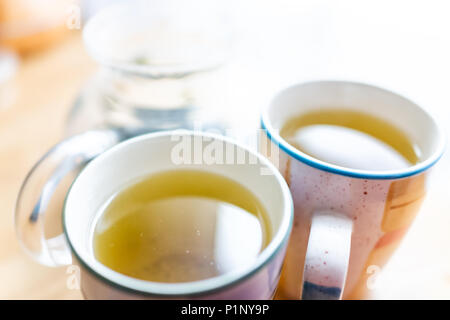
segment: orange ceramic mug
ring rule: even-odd
[[[285,90],[275,97],[262,115],[262,126],[266,131],[266,138],[261,141],[273,147],[262,146],[261,150],[271,150],[269,157],[277,161],[278,167],[288,183],[294,200],[294,225],[277,294],[277,298],[294,299],[301,297],[308,299],[322,299],[361,298],[366,291],[369,266],[382,267],[394,251],[413,220],[425,195],[426,180],[428,171],[442,155],[445,143],[444,135],[430,115],[417,105],[405,98],[383,89],[359,83],[332,81],[322,81],[296,85]],[[294,148],[279,135],[279,131],[290,118],[320,107],[346,109],[367,113],[392,123],[418,144],[422,154],[419,162],[405,169],[386,171],[370,171],[345,168],[318,160]]]

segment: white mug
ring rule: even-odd
[[[177,299],[181,298],[200,299],[271,299],[277,286],[281,267],[292,225],[293,209],[292,199],[286,183],[275,167],[264,157],[222,136],[204,133],[195,133],[187,131],[151,133],[130,139],[111,147],[123,138],[120,132],[110,130],[88,132],[64,141],[49,152],[33,169],[26,179],[19,195],[16,211],[16,226],[19,238],[26,251],[40,263],[53,266],[74,264],[80,268],[81,291],[86,299]],[[179,283],[163,283],[140,280],[117,272],[100,263],[93,254],[92,243],[93,228],[101,207],[109,198],[122,188],[135,180],[153,173],[186,168],[214,173],[228,177],[252,191],[265,207],[268,213],[273,235],[268,246],[263,250],[252,264],[219,276],[198,281]],[[44,235],[45,218],[56,187],[63,179],[66,174],[94,157],[75,179],[67,193],[62,210],[64,233],[48,240]],[[209,146],[222,147],[224,153],[208,159],[205,153]],[[182,158],[176,151],[180,147],[191,149]]]

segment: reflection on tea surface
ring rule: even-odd
[[[166,172],[151,176],[126,189],[115,196],[105,208],[96,226],[94,237],[94,254],[100,262],[114,270],[132,277],[157,282],[186,282],[204,279],[217,276],[250,265],[270,241],[270,229],[266,221],[266,212],[257,198],[249,191],[242,186],[227,178],[206,172],[178,170]]]
[[[386,121],[365,113],[342,109],[324,109],[310,112],[288,120],[279,134],[293,146],[305,153],[313,157],[326,162],[348,168],[367,170],[390,170],[406,168],[418,162],[420,157],[420,151],[415,143],[400,130]]]

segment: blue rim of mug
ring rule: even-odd
[[[328,163],[315,158],[301,151],[294,147],[281,137],[278,132],[271,124],[269,113],[273,100],[269,104],[264,110],[261,117],[261,127],[265,132],[269,140],[290,156],[299,161],[314,168],[327,172],[350,177],[362,179],[376,179],[383,180],[404,178],[418,174],[426,170],[435,164],[442,156],[444,152],[446,144],[446,140],[441,127],[433,117],[425,110],[408,99],[391,91],[379,87],[364,83],[347,81],[315,81],[311,82],[307,82],[294,85],[287,88],[278,93],[277,97],[287,91],[306,84],[323,83],[348,84],[368,88],[372,90],[379,90],[396,96],[408,102],[413,106],[420,109],[429,116],[438,132],[438,145],[435,151],[425,160],[405,169],[380,171],[374,171],[354,169],[344,167]]]
[[[250,267],[243,270],[239,270],[239,275],[232,275],[226,274],[200,281],[179,283],[160,283],[142,280],[130,277],[117,272],[103,265],[94,258],[95,262],[94,264],[88,262],[78,253],[69,236],[66,218],[66,207],[69,196],[74,185],[85,169],[92,164],[100,161],[116,150],[134,142],[141,140],[173,134],[173,131],[165,131],[146,134],[126,140],[111,148],[90,162],[77,176],[72,183],[65,197],[62,212],[62,218],[63,232],[73,255],[80,264],[99,279],[110,286],[119,290],[133,294],[150,297],[179,298],[187,298],[191,297],[204,296],[225,290],[238,284],[252,276],[269,264],[287,243],[292,229],[294,210],[293,201],[288,187],[285,181],[277,169],[270,161],[260,154],[251,150],[242,144],[227,137],[211,133],[182,130],[184,134],[197,135],[218,139],[232,144],[256,156],[258,160],[276,176],[276,180],[279,182],[286,205],[283,210],[283,214],[289,213],[289,217],[287,222],[283,219],[278,232],[274,235],[269,244],[258,256],[254,264]],[[178,292],[159,292],[156,290],[144,290],[143,286],[149,287],[153,286],[160,287],[167,286],[176,287],[187,287],[197,284],[197,286],[210,280],[219,278],[225,279],[222,284],[205,289],[191,290],[181,290]],[[138,288],[123,283],[128,280],[128,283],[139,283],[143,285]],[[115,281],[118,279],[124,281]],[[112,275],[114,279],[110,279]]]

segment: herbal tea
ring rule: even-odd
[[[280,132],[280,134],[286,141],[299,150],[317,159],[333,164],[349,168],[367,170],[387,170],[405,168],[417,163],[420,157],[420,151],[415,143],[408,138],[402,131],[386,121],[371,115],[356,111],[341,109],[323,109],[306,113],[288,120]]]
[[[270,241],[271,232],[265,209],[258,199],[248,190],[237,182],[222,176],[201,171],[189,170],[174,170],[151,175],[116,194],[105,206],[95,227],[93,242],[94,256],[104,265],[118,272],[136,278],[151,281],[172,283],[194,281],[214,277],[251,264]]]

